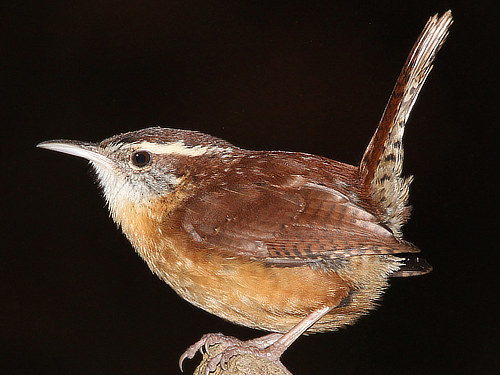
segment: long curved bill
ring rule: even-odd
[[[52,140],[39,143],[37,147],[55,151],[83,158],[95,164],[109,168],[113,168],[114,164],[111,159],[102,154],[102,150],[96,143],[68,140]]]

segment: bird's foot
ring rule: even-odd
[[[179,366],[182,372],[182,366],[183,362],[186,358],[191,359],[195,356],[198,351],[202,354],[207,351],[210,346],[218,344],[228,348],[232,343],[241,341],[231,336],[226,336],[220,333],[210,333],[202,336],[200,340],[190,346],[181,356],[179,360]]]
[[[199,350],[203,354],[203,350],[207,353],[209,348],[214,345],[222,346],[222,350],[217,350],[217,354],[211,358],[206,362],[205,375],[215,371],[219,365],[224,370],[226,370],[230,359],[237,356],[246,355],[251,355],[272,362],[281,369],[283,374],[290,374],[286,368],[280,363],[280,358],[286,348],[279,344],[279,339],[284,335],[278,334],[270,334],[256,339],[245,341],[229,336],[225,336],[219,333],[213,334],[206,334],[197,342],[189,347],[180,357],[179,364],[182,371],[182,362],[187,358],[192,359]]]

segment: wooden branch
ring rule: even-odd
[[[250,354],[243,354],[239,355],[236,355],[229,360],[225,370],[222,369],[220,365],[218,365],[215,371],[210,373],[210,375],[293,375],[284,366],[270,360]],[[201,362],[192,375],[205,375],[205,371],[208,361],[218,355],[224,350],[224,346],[218,344],[208,347],[208,352],[204,354]]]

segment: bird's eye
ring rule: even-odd
[[[137,167],[142,168],[150,164],[152,158],[150,153],[147,151],[141,150],[143,151],[135,151],[131,156],[131,161],[133,165]]]

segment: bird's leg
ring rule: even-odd
[[[259,348],[263,349],[268,347],[273,344],[280,338],[284,335],[283,334],[277,333],[272,333],[267,335],[263,336],[250,340],[245,341],[246,344]]]
[[[219,333],[205,335],[197,342],[191,346],[180,357],[179,364],[182,370],[182,363],[185,358],[193,358],[197,351],[202,352],[203,347],[206,351],[209,346],[217,344],[224,345],[225,348],[223,352],[210,360],[207,366],[207,374],[215,370],[220,363],[221,368],[226,368],[227,363],[234,355],[251,354],[265,358],[277,363],[281,367],[286,370],[280,361],[280,357],[293,342],[322,317],[331,310],[330,306],[313,311],[306,317],[285,334],[270,334],[256,339],[245,341],[241,341],[236,338],[229,336],[225,336]]]

